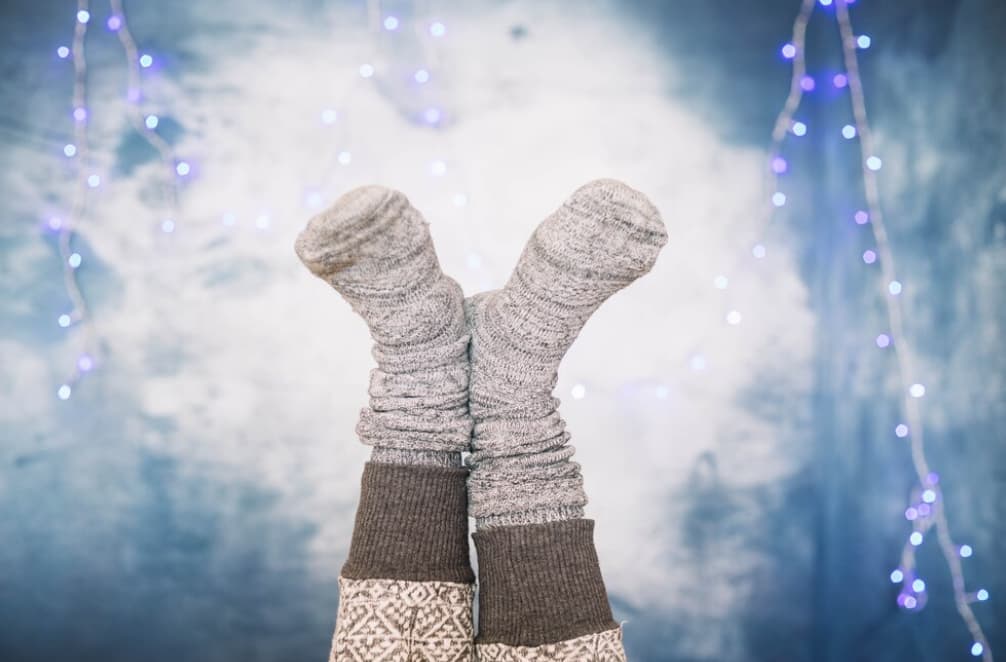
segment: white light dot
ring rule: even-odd
[[[899,569],[896,569],[890,573],[890,581],[893,583],[900,583],[904,578],[903,572]]]
[[[426,109],[423,114],[424,119],[427,123],[432,125],[436,124],[440,121],[441,117],[441,113],[439,109],[430,107]]]
[[[57,53],[58,57],[62,59],[66,59],[70,54],[70,49],[65,46],[61,46],[57,48]]]
[[[101,183],[101,179],[99,175],[95,174],[88,175],[87,182],[88,186],[92,188],[97,188]]]
[[[898,280],[894,280],[889,283],[888,289],[891,295],[897,295],[901,293],[903,289],[902,285]]]
[[[260,213],[256,218],[255,224],[257,228],[262,229],[267,229],[270,225],[271,219],[268,213]]]
[[[717,275],[714,280],[714,286],[718,289],[722,290],[728,288],[729,281],[727,277],[723,275]]]
[[[902,423],[903,424],[898,424],[895,428],[895,433],[897,437],[902,438],[907,437],[909,433],[909,429],[908,426]]]
[[[777,207],[781,207],[785,205],[787,199],[785,194],[781,192],[775,192],[772,196],[772,203]]]
[[[338,162],[343,165],[348,165],[352,160],[352,154],[348,151],[341,151],[337,156]]]
[[[926,392],[926,389],[924,385],[920,383],[915,383],[910,386],[909,391],[910,395],[915,398],[920,398],[924,396]]]
[[[139,63],[142,68],[149,68],[153,63],[153,57],[148,54],[142,54],[139,58]]]
[[[321,194],[315,191],[307,193],[305,197],[305,203],[307,207],[313,208],[317,208],[321,206],[322,202],[322,198]]]
[[[422,84],[428,82],[430,78],[429,72],[425,69],[418,69],[414,74],[414,80],[418,83]]]
[[[875,156],[871,156],[866,159],[866,164],[867,168],[873,171],[877,171],[881,169],[882,165],[882,161],[879,157]]]
[[[330,124],[334,123],[337,119],[337,112],[333,109],[324,109],[321,114],[321,119],[324,124]]]
[[[706,369],[707,365],[707,360],[705,356],[701,354],[695,354],[690,358],[689,365],[692,370],[696,372],[700,372]]]
[[[913,591],[917,593],[921,593],[925,591],[926,586],[924,581],[920,579],[915,579],[912,583],[912,587]]]
[[[861,225],[868,223],[869,219],[869,213],[863,210],[859,210],[855,212],[854,217],[856,224]]]
[[[923,540],[923,536],[921,532],[916,531],[911,534],[909,538],[909,542],[914,546],[918,546],[922,544]]]
[[[819,0],[820,4],[825,7],[833,5],[832,4],[833,0]]]
[[[67,314],[61,314],[58,318],[57,322],[60,327],[65,328],[69,327],[71,323],[71,317]]]
[[[959,555],[963,558],[967,558],[971,557],[973,553],[973,548],[969,545],[965,544],[960,546],[959,551]]]
[[[442,160],[435,160],[430,163],[430,173],[435,176],[441,176],[445,174],[447,170],[447,164]]]
[[[393,31],[397,29],[400,23],[398,18],[394,16],[390,15],[384,19],[383,24],[385,29],[389,31]]]
[[[68,256],[67,263],[72,268],[77,268],[81,265],[82,261],[82,256],[78,253],[75,252]]]
[[[431,24],[429,28],[430,34],[435,37],[443,37],[446,33],[446,26],[442,22],[436,21]]]
[[[571,396],[575,399],[579,400],[584,398],[586,393],[586,387],[582,384],[579,383],[574,385],[571,389]]]
[[[458,193],[453,196],[453,204],[458,207],[464,207],[468,202],[468,198],[466,194],[462,193]]]
[[[917,605],[917,599],[914,597],[909,595],[904,598],[904,604],[906,608],[911,609],[915,608]]]
[[[876,345],[880,348],[887,348],[891,343],[891,339],[889,335],[881,333],[876,338]]]
[[[876,262],[877,258],[876,252],[868,249],[862,255],[863,262],[867,264],[872,264]]]
[[[798,136],[802,136],[806,135],[807,131],[807,126],[804,122],[796,121],[792,125],[792,131],[794,135]]]
[[[156,115],[153,114],[146,116],[144,123],[146,127],[151,130],[156,128],[159,123],[159,119]]]
[[[175,228],[175,222],[170,219],[165,219],[161,224],[161,230],[165,233],[169,234],[173,232]]]
[[[365,63],[359,66],[359,73],[361,77],[365,78],[369,78],[373,76],[375,72],[374,66]]]
[[[726,316],[726,322],[731,325],[735,326],[739,324],[742,320],[742,316],[740,312],[735,310],[731,310]]]
[[[987,601],[989,598],[989,592],[985,589],[981,589],[976,592],[976,597],[978,601]]]
[[[844,138],[849,139],[853,139],[856,135],[856,129],[853,125],[847,124],[842,128],[841,132]]]
[[[469,253],[466,259],[467,266],[472,269],[476,269],[480,268],[482,264],[482,260],[480,256],[476,253]]]
[[[796,56],[797,50],[794,44],[790,43],[785,43],[781,49],[781,53],[785,59],[791,59]]]
[[[936,501],[936,494],[934,490],[930,489],[925,489],[922,494],[922,501],[926,503],[931,504]]]
[[[872,45],[872,40],[869,36],[864,34],[857,37],[856,42],[858,47],[862,49],[867,49]]]
[[[68,157],[72,157],[76,155],[77,149],[74,144],[66,144],[63,149],[63,153]]]
[[[766,255],[766,249],[764,245],[760,244],[756,244],[752,249],[752,255],[757,259],[763,259]]]
[[[184,161],[180,161],[176,166],[176,172],[181,176],[186,176],[191,172],[191,168],[190,164]]]
[[[79,23],[85,24],[89,22],[90,18],[90,13],[86,10],[79,10],[76,16]]]
[[[62,400],[66,400],[70,398],[71,392],[71,387],[67,384],[63,384],[57,389],[57,394],[58,398]]]
[[[977,657],[982,655],[984,651],[983,645],[979,642],[974,642],[970,650],[972,656]]]

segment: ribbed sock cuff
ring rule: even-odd
[[[601,575],[593,539],[593,520],[576,519],[542,524],[488,528],[475,533],[474,538],[479,560],[479,631],[477,642],[481,644],[502,643],[511,646],[535,646],[567,640],[616,628]]]
[[[365,466],[361,483],[361,493],[348,559],[342,569],[341,576],[352,579],[389,579],[470,583],[474,578],[469,558],[466,481],[467,470],[443,467],[398,465],[369,462]]]

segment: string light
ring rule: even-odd
[[[443,37],[446,33],[446,26],[442,22],[436,21],[431,23],[429,27],[429,32],[431,36],[436,37]]]

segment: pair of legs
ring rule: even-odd
[[[332,651],[332,660],[389,661],[547,660],[624,661],[620,627],[613,621],[593,542],[593,522],[584,518],[584,483],[553,393],[560,361],[588,318],[606,299],[648,271],[668,237],[656,209],[642,194],[614,180],[599,180],[581,187],[535,230],[505,288],[465,299],[457,283],[441,272],[425,220],[401,193],[374,186],[355,189],[310,221],[297,240],[296,251],[309,270],[330,283],[369,325],[377,367],[370,375],[370,405],[362,411],[356,433],[374,449],[365,469],[349,556],[340,576],[340,605]],[[472,626],[474,579],[468,548],[468,515],[475,519],[474,539],[479,562],[479,613],[477,637]]]

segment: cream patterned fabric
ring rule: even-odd
[[[620,627],[600,633],[590,634],[561,642],[533,647],[515,647],[498,643],[477,645],[477,658],[479,662],[627,662],[622,643],[622,632]]]
[[[340,602],[330,658],[330,662],[470,662],[474,661],[472,615],[473,585],[447,582],[425,582],[379,579],[356,580],[339,577]]]

